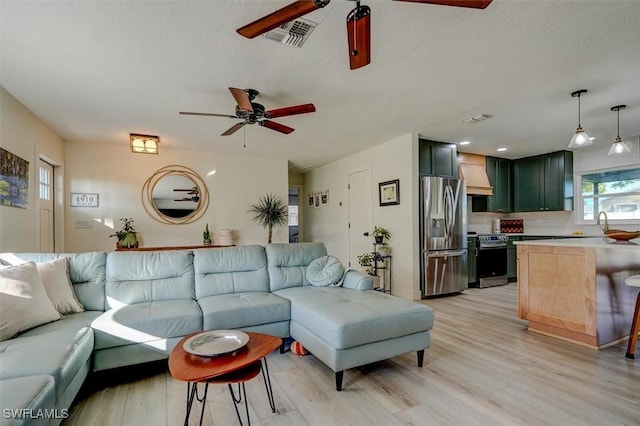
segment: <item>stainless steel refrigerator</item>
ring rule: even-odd
[[[422,297],[459,292],[468,288],[467,255],[467,229],[466,206],[467,202],[465,182],[461,180],[438,177],[420,177],[420,184],[421,284]]]

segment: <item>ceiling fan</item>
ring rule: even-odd
[[[264,106],[258,103],[252,102],[259,93],[256,89],[241,89],[229,87],[229,89],[237,104],[235,110],[236,115],[194,112],[179,112],[183,115],[209,116],[230,118],[244,120],[235,124],[220,136],[227,136],[232,134],[247,124],[256,124],[286,134],[292,133],[295,129],[273,121],[269,119],[280,117],[315,112],[315,106],[311,103],[269,110],[265,110]]]
[[[357,69],[370,63],[370,50],[371,46],[370,33],[370,27],[371,9],[367,6],[361,5],[359,0],[351,0],[356,2],[356,7],[349,12],[346,19],[350,65],[350,69]],[[254,38],[286,23],[328,5],[331,0],[298,0],[288,5],[235,30],[241,35],[248,38]],[[492,0],[394,0],[399,1],[471,8],[484,9],[490,4]]]

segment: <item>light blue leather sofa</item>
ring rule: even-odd
[[[0,343],[0,400],[3,410],[27,409],[33,412],[56,409],[57,418],[37,420],[38,424],[58,424],[73,401],[88,373],[167,358],[173,348],[181,338],[192,332],[214,329],[235,329],[262,332],[284,338],[291,336],[335,372],[337,390],[342,389],[343,370],[413,351],[418,352],[418,365],[422,365],[424,350],[430,344],[430,331],[433,325],[433,311],[425,305],[373,291],[371,277],[352,270],[346,273],[342,287],[313,287],[306,278],[306,268],[312,260],[327,254],[323,243],[300,243],[193,250],[64,254],[24,253],[11,255],[24,260],[42,262],[65,256],[70,258],[70,277],[79,300],[85,306],[86,312],[68,315],[62,320],[40,326]],[[5,414],[0,424],[29,424],[33,420],[9,418]]]

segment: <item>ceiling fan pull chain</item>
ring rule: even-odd
[[[246,125],[243,129],[243,148],[246,148]]]

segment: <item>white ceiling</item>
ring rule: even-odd
[[[287,47],[261,37],[250,41],[236,34],[235,29],[290,2],[282,0],[152,1],[96,1],[0,0],[1,26],[1,85],[66,140],[127,145],[129,132],[160,135],[161,149],[169,147],[288,159],[293,170],[305,171],[414,131],[429,139],[451,142],[472,141],[463,151],[493,155],[501,145],[509,149],[498,156],[514,158],[565,148],[577,124],[577,100],[569,94],[578,89],[590,90],[582,99],[582,125],[598,144],[610,145],[616,135],[616,116],[609,108],[620,103],[628,106],[620,114],[621,137],[630,138],[640,135],[640,0],[560,1],[526,1],[496,0],[485,10],[469,9],[380,0],[362,1],[372,8],[372,62],[366,67],[351,72],[348,65],[345,18],[354,3],[338,0],[306,17],[320,23],[302,48]],[[236,121],[224,118],[180,116],[177,111],[198,111],[233,114],[235,103],[227,87],[257,88],[262,93],[256,100],[270,109],[310,102],[316,104],[316,113],[281,118],[276,120],[297,130],[287,136],[256,125],[227,137],[218,136]],[[462,120],[482,113],[493,116],[487,121],[465,125]]]

